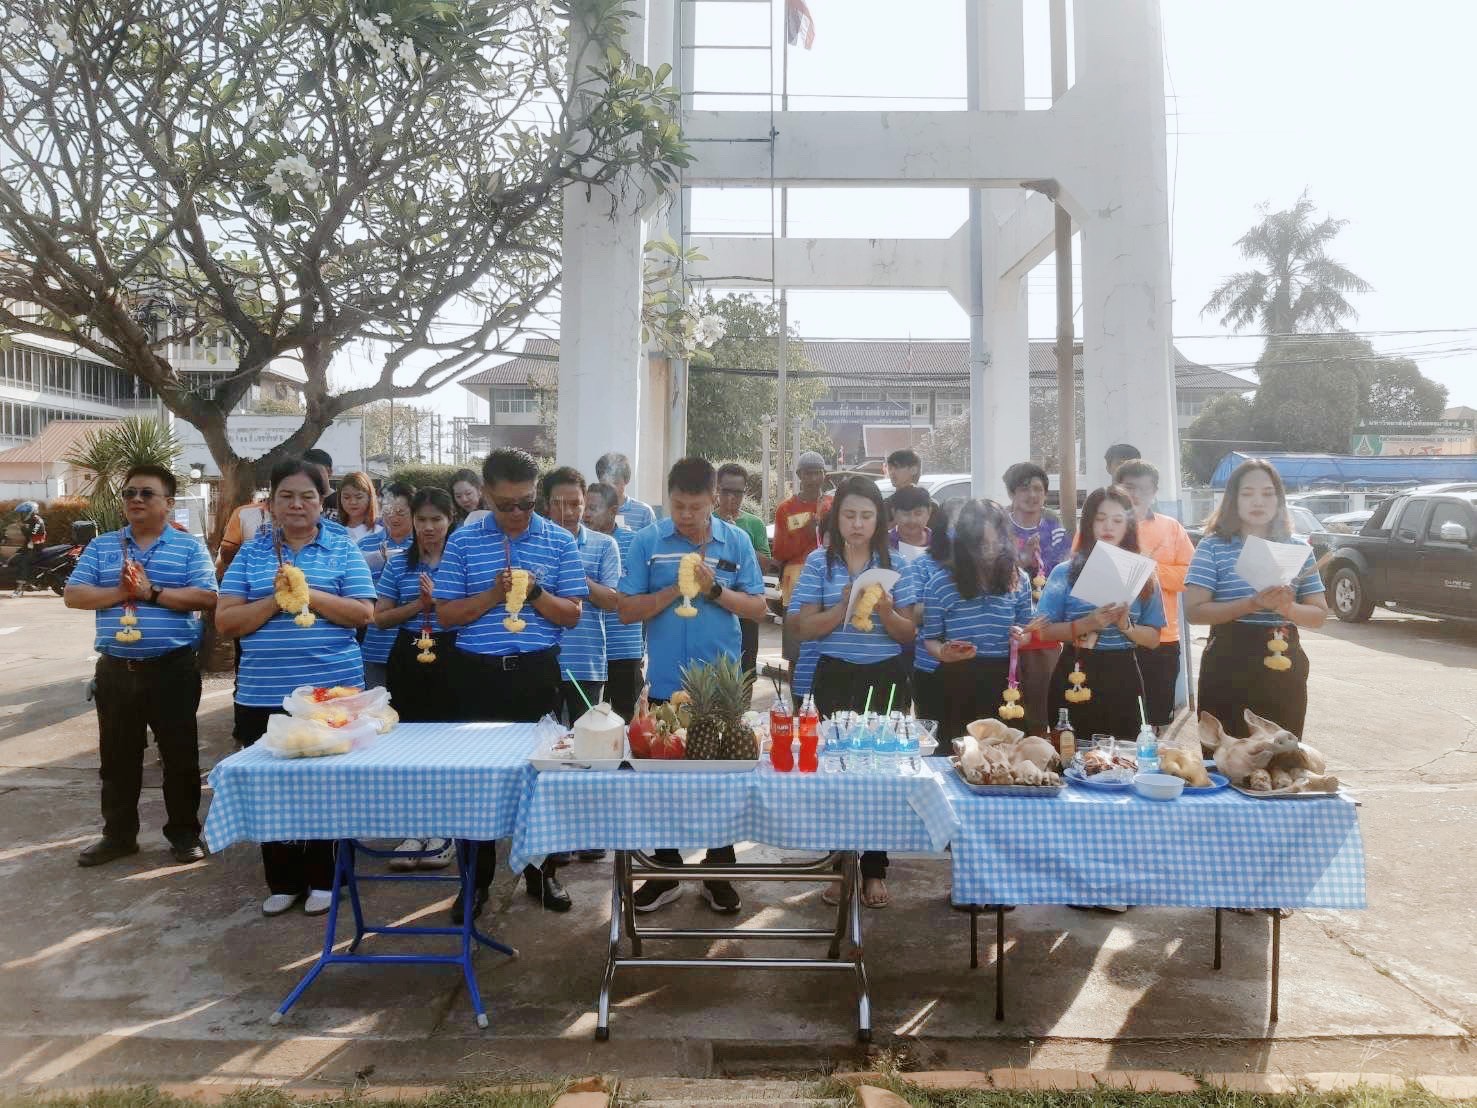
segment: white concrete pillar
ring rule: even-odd
[[[592,481],[596,459],[606,451],[617,450],[630,457],[634,472],[639,473],[642,443],[641,396],[646,370],[641,331],[643,228],[638,211],[626,204],[612,205],[609,193],[574,184],[565,189],[563,199],[563,259],[557,447],[559,463],[577,466]],[[597,58],[578,26],[571,26],[571,83],[585,86],[592,80],[586,68]],[[627,46],[638,59],[646,55],[646,22],[638,16],[629,22]],[[573,72],[583,51],[585,72]],[[650,492],[638,486],[637,497]]]
[[[1086,126],[1079,131],[1082,142],[1062,179],[1081,230],[1086,451],[1085,467],[1090,488],[1104,480],[1103,453],[1115,441],[1130,442],[1161,469],[1161,500],[1167,508],[1179,499],[1179,451],[1176,437],[1169,257],[1169,231],[1162,71],[1162,44],[1157,0],[1116,0],[1111,4],[1076,4],[1077,82],[1069,97],[1098,120],[1112,119],[1113,128]]]
[[[1023,277],[1008,276],[995,282],[990,288],[992,295],[986,306],[986,334],[992,357],[985,379],[985,407],[990,419],[985,445],[984,465],[976,468],[976,495],[1004,501],[1003,475],[1012,464],[1030,459],[1029,352],[1026,283]]]

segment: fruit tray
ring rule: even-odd
[[[529,762],[537,771],[586,770],[618,770],[625,758],[587,759],[577,759],[567,745],[571,732],[559,734],[547,734],[539,742],[529,757]],[[625,754],[629,756],[629,745],[625,746]]]

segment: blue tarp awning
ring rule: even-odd
[[[1443,482],[1477,481],[1477,455],[1412,455],[1367,457],[1351,455],[1301,453],[1270,453],[1230,452],[1220,461],[1212,477],[1212,488],[1222,489],[1235,468],[1249,458],[1257,457],[1269,461],[1278,472],[1289,489],[1304,489],[1322,486],[1361,487],[1391,487]]]

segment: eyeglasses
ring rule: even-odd
[[[515,500],[499,498],[494,498],[492,502],[494,509],[498,512],[507,514],[518,513],[526,514],[532,512],[536,503],[536,497],[530,496],[520,500]]]
[[[138,499],[146,502],[157,496],[164,496],[158,491],[149,487],[138,487],[128,486],[121,491],[121,496],[124,501]]]
[[[393,509],[383,512],[383,517],[387,519],[407,519],[411,518],[411,511],[403,509]]]

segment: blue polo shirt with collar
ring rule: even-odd
[[[216,592],[215,576],[208,550],[200,539],[166,525],[159,538],[144,549],[135,544],[131,525],[93,539],[83,552],[68,580],[74,584],[107,588],[118,587],[123,572],[125,541],[129,558],[140,563],[152,584],[160,588],[199,588]],[[118,658],[139,659],[153,658],[180,648],[198,646],[203,627],[199,612],[179,612],[145,601],[136,601],[135,612],[138,622],[133,626],[143,637],[127,644],[115,640],[126,608],[122,604],[95,611],[95,648],[98,653]]]
[[[645,627],[643,623],[623,624],[617,611],[602,612],[605,623],[607,660],[641,660],[645,653]],[[620,555],[621,575],[629,563],[629,551],[636,533],[629,528],[617,526],[612,534]]]
[[[564,675],[580,681],[599,683],[607,679],[607,646],[605,617],[607,613],[590,602],[583,604],[579,623],[573,628],[565,629],[560,643],[559,664]],[[590,530],[581,524],[575,537],[583,564],[585,577],[609,588],[616,589],[622,574],[620,556],[615,539],[608,535]]]
[[[391,557],[406,550],[414,540],[413,532],[398,541],[391,538],[386,530],[378,529],[362,537],[357,544],[370,570],[372,578],[377,584]],[[361,646],[364,662],[387,664],[399,628],[383,629],[371,624],[366,630]]]
[[[584,566],[573,534],[535,514],[522,534],[510,538],[498,525],[491,511],[475,523],[465,525],[450,534],[434,584],[435,600],[459,600],[491,589],[502,570],[513,567],[528,570],[542,588],[558,597],[580,599],[588,596]],[[527,624],[521,632],[511,633],[502,624],[508,613],[505,605],[499,604],[470,624],[451,628],[457,631],[457,648],[472,654],[503,656],[538,652],[559,645],[562,629],[541,615],[532,604],[525,604],[519,615]]]
[[[656,521],[655,511],[648,505],[632,497],[628,497],[617,510],[617,520],[618,526],[623,526],[633,531],[639,532]]]
[[[331,687],[336,685],[363,687],[363,662],[354,629],[336,624],[319,615],[311,627],[301,628],[294,621],[297,613],[278,612],[257,630],[240,639],[242,654],[237,676],[236,703],[251,707],[280,707],[283,698],[301,686]],[[281,548],[282,562],[298,566],[311,588],[349,598],[373,601],[377,595],[365,558],[342,527],[321,522],[315,537],[295,553],[285,542]],[[274,594],[278,560],[272,533],[260,534],[244,546],[230,565],[220,586],[220,594],[253,602]]]
[[[627,596],[654,593],[676,584],[681,556],[701,550],[718,582],[730,589],[751,595],[763,595],[764,588],[752,541],[741,529],[714,516],[710,520],[710,540],[703,549],[679,534],[671,517],[659,521],[634,535],[619,591]],[[680,668],[693,662],[711,663],[724,653],[737,660],[741,655],[741,632],[738,617],[703,596],[693,600],[699,614],[688,619],[676,614],[677,601],[646,623],[648,654],[648,677],[654,699],[668,699],[681,687]]]

